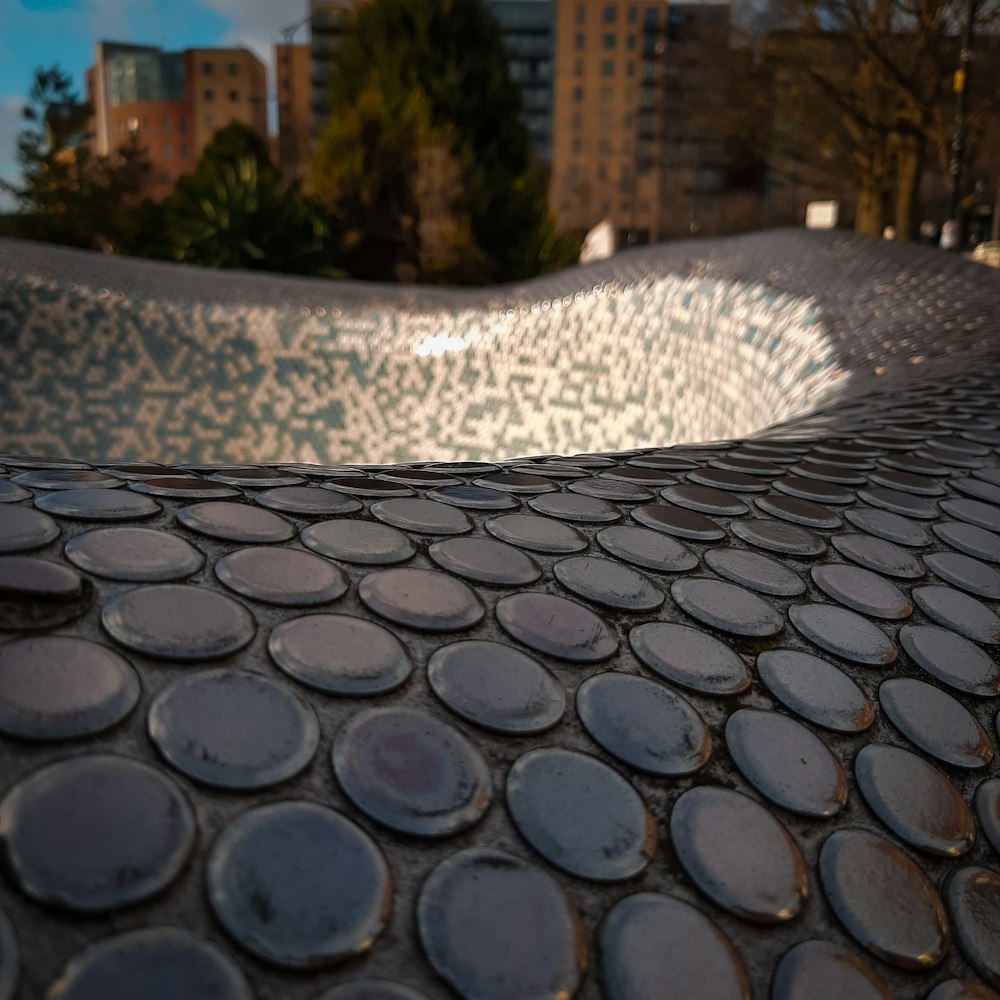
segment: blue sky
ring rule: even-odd
[[[0,0],[0,178],[17,180],[18,175],[15,154],[21,111],[35,68],[57,63],[72,76],[81,96],[85,96],[83,73],[93,61],[94,44],[100,40],[128,41],[174,49],[219,45],[245,45],[270,64],[273,44],[280,40],[280,28],[301,21],[307,12],[307,0]],[[295,38],[304,42],[304,29]]]

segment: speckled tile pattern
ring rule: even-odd
[[[140,984],[150,1000],[187,1000],[192,990],[239,1000],[797,1000],[818,995],[819,983],[857,997],[989,997],[1000,987],[1000,296],[994,275],[951,262],[919,279],[930,257],[823,235],[813,244],[821,260],[855,248],[839,275],[814,294],[836,367],[846,372],[820,407],[748,438],[791,412],[756,400],[752,417],[734,404],[728,440],[641,448],[641,426],[573,454],[554,425],[493,448],[452,448],[393,396],[405,432],[423,436],[433,463],[364,464],[332,437],[327,451],[298,446],[262,411],[252,441],[225,417],[214,428],[228,452],[213,456],[180,434],[157,440],[43,435],[56,400],[72,391],[64,374],[0,389],[0,1000],[109,1000],[108,983]],[[657,282],[744,282],[780,311],[804,292],[794,233],[624,255],[621,262],[510,291],[569,298],[569,313],[649,294],[645,314],[614,314],[641,331],[658,303]],[[0,278],[0,330],[22,321],[81,333],[82,311],[64,311],[101,272],[164,277],[163,300],[186,307],[173,270],[88,259],[82,275],[59,271],[77,257],[54,253],[47,282]],[[251,323],[240,310],[267,310],[241,278],[221,282],[213,323]],[[363,286],[344,285],[353,316],[385,306]],[[41,432],[37,451],[64,449],[73,459],[30,454],[9,421]],[[658,420],[666,384],[629,383]],[[86,323],[138,306],[108,294]],[[432,387],[423,405],[443,426],[455,423]],[[301,316],[286,332],[289,344],[325,317]],[[381,428],[367,462],[391,459]],[[399,293],[417,313],[437,293]],[[318,286],[282,284],[289,302]]]

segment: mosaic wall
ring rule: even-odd
[[[72,289],[26,265],[0,246],[0,396],[14,403],[0,415],[2,440],[23,451],[130,458],[155,455],[161,461],[236,461],[250,454],[260,461],[385,462],[421,459],[469,460],[553,450],[567,452],[726,437],[796,413],[816,401],[838,371],[814,303],[749,283],[662,275],[633,280],[607,272],[582,292],[530,300],[514,289],[506,305],[447,293],[408,307],[405,292],[381,292],[378,302],[320,306],[318,300],[342,301],[336,285],[308,305],[219,305],[211,301],[180,303],[77,282]],[[133,262],[110,262],[106,280],[131,277]],[[261,295],[276,281],[255,278]]]
[[[1000,276],[935,254],[836,236],[776,235],[655,250],[622,260],[617,287],[573,271],[508,296],[543,294],[505,329],[507,338],[557,296],[581,328],[584,307],[655,329],[653,301],[705,315],[698,351],[724,328],[733,365],[719,369],[718,413],[758,424],[787,417],[754,437],[503,461],[326,467],[261,459],[281,443],[264,424],[240,463],[159,464],[174,441],[149,441],[144,463],[112,461],[78,441],[82,460],[22,454],[0,442],[0,1000],[891,1000],[998,1000],[1000,963]],[[215,320],[276,293],[289,337],[326,317],[300,313],[332,289],[310,282],[266,284],[155,268],[129,274],[128,307],[142,313],[142,280],[158,314],[208,315],[198,298],[211,290]],[[5,328],[50,344],[97,346],[112,313],[79,293],[117,275],[120,262],[56,254],[45,286],[21,279],[0,308],[8,319],[31,300],[78,303]],[[3,396],[3,420],[77,423],[100,390],[50,349]],[[460,356],[437,326],[411,330],[426,301],[410,292],[396,319],[430,364]],[[814,337],[824,344],[822,371],[788,360],[782,387],[750,385],[779,369],[760,361]],[[342,316],[378,315],[397,334],[370,289],[337,286]],[[222,400],[184,420],[226,448]],[[453,294],[466,336],[477,327],[471,298]],[[780,339],[761,323],[769,305],[791,321]],[[156,356],[165,386],[177,356],[167,341]],[[230,350],[217,371],[238,371],[246,356]],[[147,370],[148,355],[133,355],[120,370]],[[478,319],[485,340],[498,311]],[[39,269],[23,247],[22,273]],[[407,413],[391,414],[405,440]]]

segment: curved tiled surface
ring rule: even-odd
[[[825,236],[778,235],[652,251],[534,286],[549,299],[586,275],[648,269],[656,281],[731,280],[795,299],[812,275],[823,336],[841,372],[823,408],[756,435],[697,445],[400,466],[269,464],[271,443],[241,449],[253,465],[137,463],[173,459],[179,438],[106,452],[103,438],[58,438],[87,461],[27,456],[5,445],[0,465],[0,1000],[92,1000],[126,988],[154,998],[204,995],[265,1000],[507,998],[812,997],[834,989],[855,997],[991,996],[1000,986],[1000,661],[1000,356],[1000,289],[994,275],[918,251]],[[81,341],[108,312],[59,311],[59,281],[116,280],[163,274],[159,296],[176,303],[206,276],[54,252],[47,281],[4,278],[0,326]],[[46,428],[58,400],[77,390],[41,353],[32,380],[4,368],[5,426]],[[218,308],[238,314],[247,279],[214,277]],[[327,285],[279,280],[288,295],[332,295]],[[344,285],[342,302],[367,310],[376,292]],[[781,417],[758,402],[752,425]]]

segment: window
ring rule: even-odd
[[[161,122],[161,131],[165,133],[170,132],[170,117],[164,116]]]
[[[576,77],[582,77],[584,72],[584,65],[582,60],[576,60],[575,62],[574,71]]]
[[[574,154],[578,154],[582,153],[582,142],[579,138],[575,138],[572,143],[572,150]]]
[[[586,7],[582,4],[578,4],[576,8],[576,23],[581,24],[585,23],[586,17]]]
[[[616,43],[616,36],[612,33],[604,33],[602,40],[602,45],[605,50],[614,50]]]
[[[627,40],[627,46],[629,50],[634,50],[636,46],[636,34],[629,34]]]
[[[624,126],[629,129],[633,127],[634,118],[632,114],[625,114],[624,121]]]
[[[606,164],[600,163],[597,167],[596,174],[598,181],[607,181],[607,173]]]
[[[606,6],[603,11],[603,23],[610,24],[616,23],[617,17],[617,7],[613,6]]]
[[[613,98],[613,91],[611,87],[604,87],[601,91],[601,101],[605,103],[610,102]]]
[[[205,62],[202,66],[202,71],[204,75],[212,75],[214,72],[214,65],[209,62]]]
[[[227,69],[228,74],[231,76],[237,75],[238,71],[238,65],[234,62],[229,62]]]
[[[284,65],[288,65],[290,61],[289,55],[288,51],[284,51],[281,56],[281,63]]]
[[[232,102],[236,102],[239,97],[238,91],[232,89],[229,93],[229,100]]]
[[[214,101],[214,91],[210,89],[204,91],[203,95],[203,99],[207,102]]]
[[[630,60],[627,63],[627,75],[630,77],[634,76],[635,66],[634,62]]]
[[[605,154],[610,154],[612,150],[611,144],[610,140],[602,139],[599,144],[599,149],[600,153]]]
[[[612,60],[606,60],[602,62],[602,75],[606,77],[610,77],[614,75],[614,64]]]
[[[600,126],[604,129],[612,128],[612,115],[608,112],[602,112],[600,118]]]
[[[659,9],[651,7],[645,10],[644,15],[644,24],[648,27],[654,27],[658,26],[659,20]]]
[[[620,178],[623,185],[630,183],[631,179],[631,166],[628,164],[623,164],[621,168]]]
[[[575,46],[577,50],[583,50],[585,47],[585,35],[581,33],[577,33],[575,37]]]
[[[622,154],[629,156],[632,154],[632,143],[628,140],[624,140],[622,144]]]
[[[633,24],[637,22],[638,14],[638,9],[633,6],[628,9],[628,22]]]
[[[573,93],[573,98],[575,102],[583,102],[583,87],[575,87]]]

